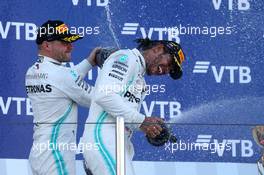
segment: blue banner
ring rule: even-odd
[[[161,148],[154,148],[147,143],[142,133],[138,132],[133,137],[136,153],[134,160],[157,161],[232,162],[255,163],[261,152],[252,138],[251,129],[258,124],[264,124],[264,93],[263,88],[264,80],[263,75],[264,59],[264,0],[258,0],[191,0],[187,1],[181,0],[155,1],[147,0],[143,1],[135,0],[95,0],[35,1],[1,0],[0,5],[0,87],[0,158],[27,159],[32,143],[32,134],[33,130],[31,105],[25,90],[25,72],[37,59],[36,28],[49,19],[57,19],[65,21],[70,27],[70,31],[80,33],[85,38],[74,44],[72,64],[76,64],[86,57],[95,46],[112,46],[120,48],[132,48],[136,47],[135,39],[145,37],[153,39],[164,39],[179,42],[182,46],[186,56],[183,66],[184,73],[182,79],[175,81],[171,80],[167,75],[156,77],[146,77],[147,83],[152,89],[142,105],[141,111],[149,116],[159,116],[170,122],[174,132],[178,137],[177,145],[166,145]],[[80,108],[78,123],[78,140],[83,131],[84,123],[88,113],[88,109]],[[208,150],[189,148],[180,149],[180,143],[199,145],[204,145]],[[94,84],[97,74],[97,70],[95,67],[88,75],[87,80],[90,84]],[[225,147],[218,147],[220,143]]]

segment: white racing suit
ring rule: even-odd
[[[91,97],[92,87],[87,84],[82,78],[92,67],[86,59],[72,68],[67,67],[59,62],[51,58],[39,55],[39,60],[32,66],[28,70],[26,74],[26,90],[31,102],[34,116],[34,124],[33,145],[29,157],[29,161],[33,174],[34,175],[75,175],[75,156],[76,150],[73,149],[76,144],[77,114],[77,104],[87,107],[89,107],[91,102]]]
[[[145,61],[143,57],[137,49],[129,50],[120,50],[112,54],[105,62],[101,71],[97,78],[94,90],[94,94],[86,123],[84,132],[80,142],[83,145],[88,144],[97,145],[92,149],[83,149],[83,153],[87,168],[89,168],[94,175],[116,175],[116,138],[115,125],[116,117],[123,117],[126,123],[131,123],[130,125],[126,124],[125,141],[125,153],[126,175],[135,175],[132,163],[132,159],[134,155],[134,151],[133,146],[130,140],[133,129],[138,128],[145,118],[145,115],[139,113],[140,106],[145,96],[146,87],[144,77],[145,69]]]

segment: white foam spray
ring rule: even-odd
[[[120,43],[114,31],[114,29],[111,18],[111,11],[109,7],[109,3],[106,7],[105,5],[106,17],[107,15],[107,21],[108,27],[110,31],[115,43],[118,48],[120,48]]]

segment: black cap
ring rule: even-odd
[[[140,49],[145,50],[149,49],[158,44],[163,44],[165,48],[166,52],[167,52],[172,55],[173,63],[172,62],[173,68],[170,72],[170,76],[174,79],[180,79],[183,73],[181,65],[185,58],[184,54],[180,45],[177,43],[173,41],[163,40],[151,40],[148,38],[144,38],[142,39],[136,39],[135,41],[139,44],[137,48]]]
[[[182,67],[181,68],[182,63],[185,59],[185,57],[181,47],[179,44],[173,41],[169,41],[163,40],[160,42],[162,42],[167,50],[173,57],[173,68],[170,72],[170,76],[174,79],[178,79],[181,78],[182,74],[183,74]]]
[[[38,28],[37,33],[37,37],[36,42],[38,45],[42,43],[44,41],[52,41],[57,40],[71,43],[76,41],[79,39],[84,38],[77,34],[71,34],[68,27],[67,26],[63,21],[57,20],[48,20],[48,21],[41,25],[42,26]]]

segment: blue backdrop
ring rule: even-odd
[[[230,151],[218,149],[213,153],[207,150],[176,150],[176,145],[167,145],[159,149],[151,147],[139,132],[133,138],[136,150],[135,160],[172,161],[233,162],[243,162],[252,163],[256,161],[260,153],[258,148],[252,139],[251,130],[256,124],[264,124],[264,93],[263,88],[264,80],[263,75],[264,59],[264,0],[173,0],[161,1],[143,0],[66,0],[62,1],[42,0],[37,1],[1,0],[0,5],[0,88],[0,158],[11,158],[24,159],[28,157],[32,141],[32,111],[29,101],[26,97],[24,82],[26,69],[37,59],[37,48],[35,42],[35,31],[37,27],[49,19],[56,19],[63,20],[70,26],[72,31],[79,31],[85,38],[74,44],[72,63],[77,63],[89,54],[92,48],[99,46],[113,46],[123,48],[132,48],[137,45],[132,40],[148,36],[152,39],[167,39],[180,42],[186,55],[186,60],[183,65],[184,74],[181,80],[173,81],[167,76],[153,77],[146,77],[147,84],[162,86],[165,90],[148,95],[141,109],[145,114],[164,117],[168,122],[175,123],[171,125],[175,133],[182,142],[207,143],[230,143]],[[80,136],[89,110],[80,107],[78,135]],[[98,70],[94,68],[87,78],[89,83],[94,84]]]

